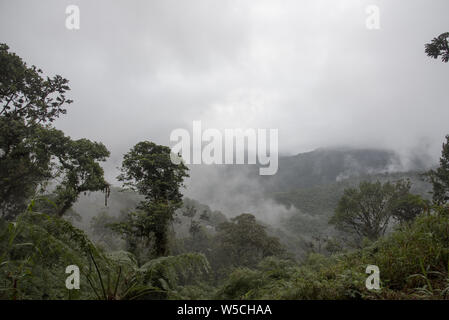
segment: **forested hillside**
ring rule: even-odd
[[[391,151],[373,149],[327,148],[280,159],[278,175],[267,177],[256,175],[253,167],[238,168],[231,174],[225,166],[217,175],[198,177],[183,161],[175,162],[170,147],[146,140],[137,142],[124,154],[116,181],[107,181],[103,165],[111,154],[105,144],[85,138],[74,139],[55,127],[56,118],[70,116],[69,81],[61,76],[48,76],[37,67],[28,65],[5,44],[0,44],[0,299],[88,299],[111,300],[146,299],[447,299],[449,292],[449,134],[442,141],[441,157],[431,165],[415,160],[413,168],[403,168],[399,155]],[[234,208],[215,208],[215,200],[205,201],[185,196],[188,190],[203,180],[217,181],[217,188],[205,187],[223,199],[239,194],[247,210],[236,213]],[[380,287],[373,290],[366,285],[366,268],[373,265],[381,270]],[[441,55],[439,47],[447,35],[427,45],[427,54],[433,58]],[[80,273],[79,284],[67,275],[74,270]]]

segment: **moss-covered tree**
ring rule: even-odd
[[[137,191],[146,198],[137,208],[138,212],[130,213],[125,222],[116,225],[115,229],[121,232],[129,242],[143,239],[148,244],[153,237],[155,246],[154,254],[159,257],[168,254],[168,234],[169,226],[174,217],[175,210],[182,206],[182,194],[180,190],[184,184],[184,180],[188,175],[188,169],[183,163],[177,164],[173,163],[170,157],[171,151],[169,147],[158,145],[152,142],[145,141],[137,144],[126,154],[122,163],[121,172],[118,178],[125,186]],[[138,244],[132,243],[132,247]]]
[[[52,212],[62,216],[72,206],[81,192],[102,190],[107,186],[99,162],[103,161],[109,156],[109,152],[103,144],[84,139],[72,140],[61,131],[52,127],[52,122],[66,112],[66,106],[73,101],[66,98],[66,93],[70,90],[67,80],[58,75],[44,78],[41,70],[33,66],[29,67],[19,56],[10,52],[8,45],[0,44],[0,217],[12,219],[25,209],[30,199],[38,193],[44,193],[53,200]],[[56,187],[56,191],[50,195],[44,187],[46,182],[50,181],[54,184],[57,177],[63,181]]]

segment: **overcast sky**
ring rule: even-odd
[[[110,164],[118,165],[124,152],[138,141],[149,140],[168,145],[170,132],[176,128],[191,128],[192,120],[201,120],[206,128],[278,128],[280,152],[294,154],[319,147],[340,145],[388,148],[400,151],[424,149],[437,157],[445,134],[449,133],[449,65],[425,56],[423,45],[443,32],[449,31],[449,1],[423,0],[350,1],[196,0],[126,1],[0,0],[0,42],[4,42],[27,62],[42,68],[47,75],[59,74],[70,80],[72,104],[67,114],[55,125],[74,138],[85,137],[105,143],[112,153]],[[71,4],[79,5],[81,17],[80,30],[68,30],[65,26],[65,7]],[[366,29],[367,5],[377,5],[380,10],[380,30]]]

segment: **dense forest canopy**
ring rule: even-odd
[[[117,179],[123,185],[115,186],[106,181],[102,164],[111,154],[103,143],[84,139],[73,139],[54,127],[55,119],[65,116],[72,101],[66,97],[70,90],[68,80],[58,75],[50,77],[34,66],[29,66],[5,44],[0,44],[0,299],[7,299],[267,299],[354,299],[448,298],[449,224],[449,134],[443,144],[438,167],[419,171],[391,172],[384,170],[395,158],[390,152],[369,150],[323,150],[282,159],[281,165],[284,169],[280,175],[265,180],[264,195],[278,205],[292,210],[275,223],[267,223],[250,211],[231,216],[183,195],[190,169],[182,163],[172,163],[170,148],[150,141],[137,142],[124,156]],[[425,46],[425,53],[446,63],[449,56],[448,33],[443,33]],[[382,271],[382,289],[371,291],[365,287],[366,265],[377,265]],[[66,267],[76,265],[81,276],[79,291],[67,288]],[[350,176],[344,167],[347,156],[363,160],[369,171],[361,170]]]

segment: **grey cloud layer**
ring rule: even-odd
[[[74,101],[67,116],[56,124],[73,137],[86,137],[104,142],[112,151],[111,167],[118,165],[124,152],[136,142],[145,139],[167,144],[171,130],[181,127],[189,129],[193,120],[201,120],[205,127],[226,128],[279,128],[280,152],[295,153],[323,146],[344,145],[390,148],[406,153],[423,145],[432,156],[437,156],[444,136],[449,130],[448,90],[449,66],[428,58],[424,55],[424,44],[442,32],[449,31],[448,0],[374,1],[272,1],[182,0],[140,1],[33,1],[3,0],[0,5],[0,39],[27,61],[40,67],[50,74],[59,73],[70,80]],[[70,4],[78,4],[81,12],[81,30],[71,32],[64,27],[65,7]],[[373,32],[365,28],[365,8],[369,3],[380,6],[381,29]]]

